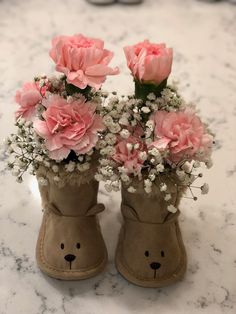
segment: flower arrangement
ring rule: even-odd
[[[101,149],[100,166],[96,175],[97,180],[106,182],[105,186],[108,191],[119,190],[120,182],[127,188],[130,193],[134,193],[141,184],[147,194],[151,194],[153,185],[164,193],[164,200],[169,201],[171,197],[166,181],[167,177],[175,183],[177,189],[184,191],[188,189],[191,193],[190,198],[197,199],[193,192],[193,188],[200,188],[203,195],[209,191],[206,183],[199,187],[192,184],[203,174],[196,171],[204,163],[208,168],[212,166],[211,155],[213,137],[208,128],[200,119],[194,106],[185,103],[174,86],[167,85],[167,79],[171,71],[172,59],[172,51],[163,44],[153,44],[148,41],[124,48],[128,64],[135,82],[135,95],[120,98],[116,96],[111,97],[102,108],[103,122],[106,127],[105,134],[99,144]],[[172,212],[178,210],[171,205],[167,208]]]
[[[89,169],[92,161],[96,158],[97,153],[96,144],[100,139],[104,126],[99,111],[103,95],[99,90],[107,75],[114,75],[119,72],[118,68],[112,69],[108,65],[113,56],[111,51],[104,49],[104,44],[102,40],[89,38],[82,35],[60,36],[52,40],[52,47],[50,55],[56,64],[56,69],[64,74],[57,77],[37,76],[34,81],[25,83],[21,89],[16,93],[15,100],[18,105],[16,116],[17,133],[12,135],[7,139],[8,151],[10,155],[8,166],[16,177],[18,182],[22,182],[23,174],[28,170],[34,175],[41,164],[55,172],[54,180],[59,182],[60,178],[59,166],[63,166],[67,172],[84,171]],[[41,178],[41,183],[45,184],[45,180]]]
[[[56,70],[63,73],[60,77],[38,76],[31,82],[25,83],[20,91],[16,93],[15,99],[18,105],[16,117],[17,134],[12,134],[7,140],[8,150],[13,160],[9,161],[8,166],[17,177],[17,181],[21,183],[23,174],[29,169],[33,175],[41,164],[53,170],[55,182],[60,180],[59,166],[63,165],[67,172],[84,171],[89,169],[93,160],[100,159],[95,178],[99,181],[104,181],[107,191],[119,191],[121,184],[125,185],[130,193],[135,193],[139,185],[143,185],[145,192],[150,195],[153,186],[158,186],[167,202],[171,198],[165,178],[168,177],[175,182],[177,189],[190,190],[190,198],[197,199],[193,192],[193,188],[200,188],[203,195],[209,191],[206,183],[199,187],[192,184],[203,174],[198,172],[199,167],[204,163],[208,168],[212,166],[211,156],[213,137],[207,126],[201,121],[194,106],[186,103],[179,94],[175,85],[167,85],[167,80],[171,72],[173,51],[164,44],[152,44],[148,40],[123,49],[135,83],[135,95],[118,97],[115,91],[109,96],[100,89],[107,76],[118,74],[118,68],[112,69],[108,65],[114,54],[105,49],[103,41],[78,35],[74,36],[60,36],[53,39],[50,55],[56,65]]]

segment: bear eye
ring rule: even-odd
[[[77,243],[76,245],[77,249],[80,249],[81,245],[80,247],[80,243]]]
[[[61,243],[60,247],[62,248],[60,249],[64,249],[64,243]]]
[[[145,254],[146,257],[150,256],[149,255],[149,251],[147,249],[144,254]]]
[[[161,256],[164,257],[165,257],[164,251],[161,251]]]

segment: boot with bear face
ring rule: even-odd
[[[122,190],[122,200],[121,209],[124,220],[120,233],[119,241],[116,252],[116,266],[119,272],[129,281],[137,285],[145,287],[160,287],[169,285],[181,279],[186,271],[187,260],[184,246],[178,222],[179,210],[175,213],[171,213],[167,210],[167,206],[171,204],[178,207],[182,193],[172,181],[167,178],[165,180],[168,187],[168,191],[171,195],[171,200],[166,202],[162,193],[156,185],[150,195],[146,194],[142,187],[141,183],[137,183],[137,193],[129,193],[123,185]]]
[[[53,179],[54,175],[47,169],[41,167],[37,175],[38,178],[42,177],[47,179],[48,183],[46,186],[39,186],[44,212],[43,219],[38,238],[36,250],[36,258],[39,268],[48,275],[55,278],[65,280],[78,280],[92,277],[103,271],[107,262],[107,250],[102,236],[98,219],[96,215],[104,210],[104,204],[97,204],[98,184],[89,173],[79,174],[67,174],[60,183],[56,183]]]

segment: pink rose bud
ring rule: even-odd
[[[104,42],[99,39],[88,38],[80,34],[72,36],[58,36],[52,40],[52,48],[50,51],[50,55],[56,65],[56,70],[65,74],[67,78],[67,82],[76,86],[81,89],[85,89],[87,86],[99,89],[105,80],[107,75],[115,75],[119,73],[119,69],[117,67],[113,69],[108,65],[113,57],[113,53],[111,51],[104,49]]]
[[[158,85],[162,82],[167,79],[171,72],[172,62],[173,56],[173,52],[171,48],[167,48],[165,44],[157,44],[151,43],[147,40],[132,46],[128,46],[124,48],[125,56],[126,54],[127,64],[133,75],[135,79],[143,83],[150,83]]]

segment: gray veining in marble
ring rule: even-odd
[[[41,218],[40,200],[35,179],[27,175],[23,184],[19,185],[4,169],[5,155],[0,155],[0,314],[47,314],[52,313],[63,314],[149,313],[176,314],[203,313],[216,314],[221,313],[236,314],[236,205],[235,201],[236,181],[236,7],[226,2],[210,4],[192,0],[148,0],[140,7],[123,7],[119,5],[101,8],[94,7],[81,0],[48,1],[38,0],[1,0],[0,5],[0,71],[1,75],[0,92],[0,138],[1,142],[13,129],[13,114],[15,107],[12,100],[15,92],[22,82],[29,80],[36,74],[54,72],[54,66],[48,55],[50,40],[56,34],[70,34],[81,32],[91,36],[103,38],[107,43],[107,47],[116,53],[113,64],[121,67],[121,75],[109,78],[105,86],[107,90],[117,89],[121,93],[132,92],[132,81],[126,66],[121,46],[149,38],[154,41],[164,41],[174,48],[175,56],[172,78],[180,80],[180,90],[188,101],[196,102],[206,122],[210,123],[217,136],[214,158],[214,168],[206,172],[204,179],[210,183],[210,195],[200,197],[198,202],[186,200],[182,202],[181,225],[188,253],[188,269],[185,279],[177,285],[160,289],[147,289],[134,286],[125,281],[117,272],[113,263],[114,253],[121,220],[119,209],[120,198],[119,193],[108,195],[102,187],[99,196],[108,209],[101,216],[102,227],[109,252],[109,264],[105,273],[95,278],[79,282],[63,282],[48,278],[39,271],[35,263],[34,250]]]

